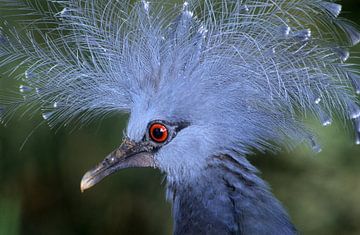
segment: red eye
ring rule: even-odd
[[[166,141],[168,137],[168,130],[166,126],[162,124],[158,123],[155,123],[151,125],[149,130],[149,134],[152,140],[158,143],[162,143]]]

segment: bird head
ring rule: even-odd
[[[81,183],[81,189],[82,191],[93,186],[105,177],[122,169],[132,167],[151,167],[156,168],[165,173],[169,177],[173,177],[179,180],[185,179],[190,180],[193,178],[207,166],[207,158],[221,149],[222,144],[214,144],[217,142],[222,143],[220,140],[226,132],[224,129],[220,128],[210,122],[211,118],[203,119],[202,121],[200,114],[211,107],[210,101],[206,102],[202,106],[198,104],[191,109],[187,108],[194,102],[198,102],[196,97],[186,97],[175,91],[171,92],[171,96],[167,96],[167,90],[172,88],[166,87],[163,91],[158,90],[154,91],[150,97],[137,97],[138,103],[133,106],[122,144],[110,154],[97,166],[85,174]]]
[[[207,52],[207,47],[198,47],[199,41],[196,44],[171,45],[172,49],[162,55],[165,59],[154,68],[151,64],[144,65],[140,74],[132,79],[135,92],[130,93],[132,101],[128,125],[124,134],[124,142],[108,156],[98,166],[86,173],[81,183],[81,190],[89,188],[105,177],[121,169],[131,167],[151,167],[156,168],[165,173],[167,177],[177,181],[192,180],[202,173],[211,163],[211,158],[222,154],[235,153],[242,156],[250,154],[253,149],[261,150],[274,149],[274,143],[283,143],[290,138],[303,138],[305,134],[293,118],[289,118],[288,113],[280,111],[278,106],[274,105],[274,100],[269,99],[267,94],[258,89],[258,84],[249,78],[256,76],[243,65],[234,70],[234,58],[229,56],[221,59],[216,59],[217,55]],[[198,37],[189,35],[201,41],[206,42],[206,37]],[[238,74],[242,75],[243,80],[238,79]],[[194,57],[194,52],[200,56]],[[136,56],[138,53],[130,53]]]
[[[293,129],[296,125],[292,118],[286,118],[286,113],[281,113],[269,100],[266,93],[259,92],[256,88],[257,84],[245,78],[252,76],[250,71],[240,66],[238,70],[233,69],[233,58],[216,60],[206,53],[206,47],[200,48],[195,44],[186,45],[190,49],[184,50],[184,44],[177,48],[174,44],[172,50],[166,52],[163,56],[168,59],[159,64],[159,68],[146,64],[138,77],[132,79],[136,92],[131,93],[131,101],[130,116],[123,143],[107,157],[96,167],[85,174],[81,183],[81,190],[89,188],[107,176],[121,169],[132,167],[151,167],[156,168],[165,173],[167,177],[177,181],[192,181],[211,164],[211,158],[220,154],[235,153],[244,156],[251,153],[252,149],[263,150],[272,146],[269,140],[283,142],[294,133]],[[199,53],[202,59],[194,58],[194,51]],[[245,80],[236,79],[240,72]],[[301,130],[297,130],[296,136],[301,136]],[[178,60],[179,57],[188,59]],[[166,71],[159,72],[160,68]]]

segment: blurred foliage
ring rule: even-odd
[[[20,200],[19,200],[12,198],[13,199],[5,198],[0,198],[0,234],[14,235],[19,234],[19,230],[20,226],[19,224],[20,220],[20,204],[21,206]]]
[[[130,169],[122,171],[106,180],[88,192],[80,194],[79,183],[83,173],[99,161],[120,143],[122,131],[126,124],[127,116],[117,116],[81,129],[73,131],[62,129],[55,131],[45,126],[36,126],[41,120],[20,120],[16,118],[6,127],[0,127],[0,235],[33,234],[130,234],[170,234],[172,229],[171,212],[170,205],[165,202],[163,176],[157,171],[149,169]],[[279,156],[256,155],[248,158],[263,172],[262,177],[269,182],[275,194],[284,204],[302,234],[360,234],[360,148],[355,145],[350,131],[338,124],[327,128],[315,127],[319,130],[323,151],[316,155],[300,147],[288,153],[283,153]],[[342,3],[344,7],[345,17],[360,22],[360,3],[356,0],[347,0]],[[5,86],[6,76],[0,79],[0,86]]]

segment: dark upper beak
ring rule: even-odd
[[[99,182],[107,176],[118,171],[118,170],[126,168],[145,167],[155,167],[154,157],[153,152],[155,147],[148,142],[139,142],[137,143],[128,139],[125,139],[119,148],[115,150],[104,159],[98,166],[91,170],[86,173],[83,177],[81,181],[81,190],[82,192],[90,188]]]

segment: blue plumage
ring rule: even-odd
[[[227,124],[234,128],[239,121],[236,117],[248,119],[247,130],[253,137],[243,144],[261,148],[268,144],[269,139],[279,139],[278,143],[283,143],[282,136],[303,139],[308,135],[302,132],[301,121],[308,113],[314,113],[324,125],[330,124],[334,114],[359,123],[360,110],[355,100],[354,89],[358,93],[360,76],[355,67],[345,63],[349,56],[348,47],[359,42],[360,36],[354,25],[342,19],[337,19],[341,6],[330,1],[281,1],[275,4],[270,1],[239,1],[215,2],[207,1],[203,4],[197,1],[187,2],[182,6],[166,6],[161,2],[143,2],[132,5],[125,1],[53,1],[48,3],[48,8],[44,9],[35,4],[10,1],[3,2],[1,7],[21,9],[23,14],[31,14],[36,20],[32,22],[18,20],[20,24],[26,25],[24,32],[18,32],[9,27],[3,30],[1,53],[3,67],[14,62],[22,64],[11,70],[27,68],[24,76],[18,76],[23,82],[19,91],[26,97],[2,103],[10,104],[10,112],[19,105],[28,105],[30,112],[41,111],[49,124],[67,123],[77,118],[85,122],[112,112],[130,112],[143,102],[150,102],[151,97],[161,94],[161,106],[170,116],[169,104],[180,102],[173,111],[185,116],[208,115],[193,117],[207,123],[211,116],[229,111],[235,117]],[[183,94],[191,88],[191,96]],[[49,24],[58,28],[46,29]],[[199,104],[208,103],[211,108]],[[187,107],[198,107],[195,111]]]
[[[139,1],[132,5],[129,1],[71,0],[49,1],[46,7],[30,2],[3,0],[0,7],[9,10],[20,10],[20,16],[8,15],[1,28],[0,41],[0,67],[10,67],[9,75],[22,81],[18,96],[4,95],[0,97],[0,119],[6,122],[20,107],[26,107],[25,112],[35,113],[39,111],[50,126],[75,122],[85,123],[115,112],[130,113],[125,145],[110,155],[101,166],[84,176],[82,189],[89,188],[100,180],[93,180],[95,174],[125,154],[133,154],[135,146],[140,145],[141,158],[132,161],[126,166],[149,166],[158,168],[167,174],[169,196],[174,204],[175,234],[208,233],[212,232],[258,234],[272,231],[271,234],[294,234],[295,230],[283,209],[244,158],[255,149],[262,151],[288,148],[299,142],[307,142],[317,151],[321,150],[304,121],[310,115],[317,117],[324,126],[330,125],[336,116],[345,121],[351,120],[355,127],[356,143],[360,144],[360,110],[357,99],[360,89],[360,72],[356,65],[346,62],[351,55],[349,48],[360,42],[360,34],[354,24],[339,17],[341,5],[332,1],[318,0],[249,0],[189,1],[176,6],[162,1]],[[164,129],[158,129],[158,135],[170,132],[168,140],[160,144],[149,138],[149,126],[158,120]],[[206,202],[212,198],[220,212],[212,210]],[[189,221],[189,213],[199,214],[197,224]],[[8,22],[15,22],[23,27],[23,31],[16,31]],[[188,200],[202,200],[196,204],[202,212],[195,212],[196,206]],[[111,167],[105,170],[104,177],[114,172]],[[23,20],[21,15],[31,16],[33,21]],[[25,73],[18,74],[25,68]]]

